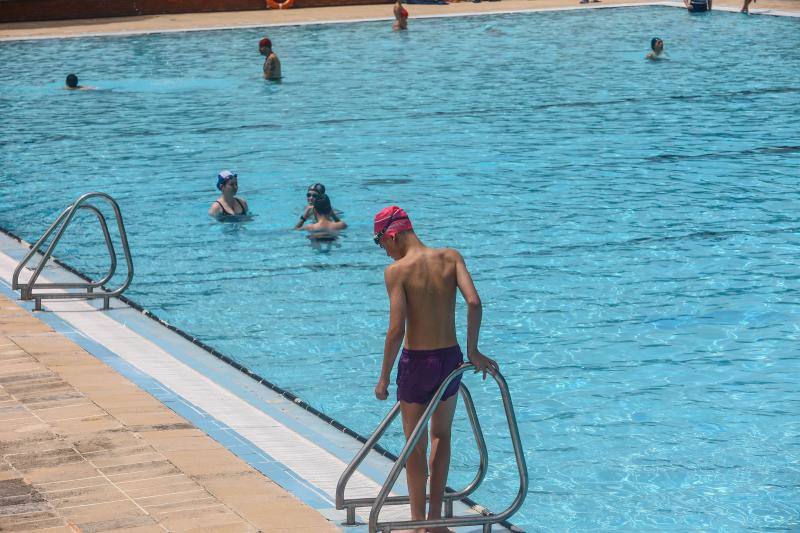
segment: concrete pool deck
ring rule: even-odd
[[[98,531],[121,530],[141,532],[203,530],[234,532],[259,531],[336,531],[332,524],[139,387],[4,296],[0,295],[0,476],[0,531]]]
[[[270,10],[150,16],[0,24],[0,40],[139,33],[246,27],[264,27],[281,25],[390,19],[392,15],[392,5],[349,6],[279,10]],[[543,10],[548,9],[582,9],[613,6],[632,5],[624,0],[604,0],[600,3],[580,4],[575,0],[504,0],[496,2],[460,2],[447,5],[407,5],[411,14],[410,26],[413,31],[414,18]],[[761,0],[751,5],[751,14],[800,14],[800,0]],[[715,0],[714,9],[738,11],[743,2],[729,0]],[[650,4],[659,5],[665,2],[646,0],[635,5]],[[682,5],[682,2],[671,2],[672,5]],[[275,50],[280,51],[280,44]]]

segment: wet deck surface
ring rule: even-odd
[[[309,532],[337,530],[322,515],[308,507],[138,387],[6,298],[0,296],[0,487],[0,531],[167,531],[230,531]]]

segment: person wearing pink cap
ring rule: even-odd
[[[263,67],[263,73],[264,79],[271,80],[279,80],[281,77],[281,64],[279,58],[272,50],[272,44],[269,38],[264,37],[259,42],[259,50],[260,54],[266,57]]]
[[[406,212],[397,206],[390,206],[380,211],[374,218],[374,241],[395,261],[385,269],[384,276],[390,303],[389,327],[385,338],[383,364],[374,393],[379,400],[387,400],[390,375],[399,350],[403,346],[397,373],[397,397],[400,402],[404,433],[408,439],[437,390],[449,374],[464,362],[455,331],[455,312],[456,290],[460,291],[467,304],[467,357],[483,375],[498,370],[497,363],[480,352],[478,342],[482,313],[481,301],[461,254],[456,249],[427,247],[419,239]],[[430,504],[426,517],[426,471],[427,431],[410,455],[406,468],[412,520],[435,520],[441,518],[441,506],[448,473],[451,447],[451,428],[460,381],[459,377],[448,386],[430,421],[431,454],[430,459]],[[447,528],[426,528],[432,532],[448,531]]]

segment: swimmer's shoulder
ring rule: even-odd
[[[404,274],[407,270],[407,266],[403,264],[403,259],[400,259],[389,264],[384,270],[384,278],[387,285],[397,282],[403,283]]]
[[[448,262],[453,262],[464,261],[459,251],[453,248],[438,248],[434,249],[438,257]]]

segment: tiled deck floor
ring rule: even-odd
[[[0,296],[0,497],[0,531],[85,531],[221,531],[310,532],[337,530],[329,521],[256,471],[145,392],[5,297]]]

